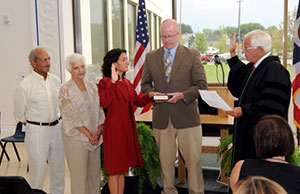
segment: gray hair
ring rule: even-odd
[[[33,49],[32,49],[28,57],[30,63],[32,61],[37,62],[37,51],[40,50],[45,50],[45,51],[47,50],[41,47],[37,47]]]
[[[251,46],[256,47],[261,47],[263,48],[265,52],[269,52],[271,50],[272,46],[272,40],[269,34],[261,30],[253,30],[245,35],[245,39],[249,37],[250,39],[251,37]]]
[[[73,63],[77,63],[78,62],[83,61],[84,64],[86,64],[86,62],[85,57],[80,54],[76,53],[75,53],[68,55],[65,60],[65,66],[69,73],[70,72],[71,74],[72,65]]]

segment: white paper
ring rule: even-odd
[[[217,92],[217,91],[202,90],[198,90],[202,99],[206,102],[209,106],[224,110],[225,111],[229,111],[233,109],[221,98]]]

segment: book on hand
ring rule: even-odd
[[[153,99],[157,101],[169,100],[169,96],[167,95],[155,95],[154,97],[153,95]]]

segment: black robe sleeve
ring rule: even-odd
[[[227,60],[230,67],[230,73],[229,71],[228,81],[227,86],[228,84],[228,88],[233,96],[237,98],[239,98],[241,94],[243,87],[252,69],[253,65],[253,63],[248,63],[250,64],[246,65],[241,61],[240,62],[239,58],[236,56]]]

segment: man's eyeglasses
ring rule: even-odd
[[[244,47],[244,50],[253,50],[258,48],[258,46],[255,46],[251,47]]]
[[[177,31],[176,34],[172,35],[161,35],[160,37],[164,39],[170,38],[168,39],[170,39],[175,37],[178,33]]]

